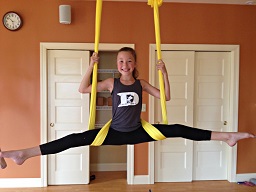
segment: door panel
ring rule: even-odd
[[[177,123],[192,126],[193,124],[193,108],[194,74],[194,51],[183,51],[179,52],[171,51],[162,51],[162,57],[166,64],[166,67],[168,72],[171,90],[171,100],[166,103],[167,108],[168,120],[169,124],[173,124]],[[155,145],[156,149],[155,164],[155,182],[163,182],[192,181],[192,152],[193,148],[192,141],[180,138],[175,138],[173,139],[168,139],[161,141],[157,141]],[[159,110],[160,102],[158,101],[155,103],[158,107],[158,112]],[[161,119],[159,113],[157,119]]]
[[[196,52],[196,70],[195,74],[196,78],[195,87],[195,107],[194,122],[196,127],[216,131],[228,131],[228,125],[224,125],[224,121],[228,122],[229,94],[230,60],[230,52]],[[193,180],[227,180],[227,145],[222,142],[212,141],[210,142],[194,142],[194,163]]]
[[[80,94],[78,91],[79,86],[89,62],[89,51],[54,50],[49,50],[48,53],[48,128],[48,135],[49,141],[55,140],[72,133],[84,132],[88,128],[89,105],[89,94]],[[89,147],[80,147],[78,148],[73,148],[54,155],[49,155],[48,160],[48,184],[51,185],[76,184],[89,184]]]

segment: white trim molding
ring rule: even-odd
[[[231,53],[231,78],[230,83],[231,81],[230,88],[230,106],[229,110],[230,114],[230,132],[238,132],[238,107],[239,85],[239,57],[240,45],[222,45],[200,44],[161,44],[161,50],[174,51],[226,51]],[[228,148],[228,161],[227,180],[230,182],[235,182],[237,179],[236,171],[237,161],[237,147]],[[156,44],[149,44],[149,83],[153,85],[156,83],[154,72],[155,73],[156,49]],[[149,167],[148,165],[149,173],[150,183],[154,184],[154,142],[149,143]],[[155,123],[154,114],[154,97],[149,97],[149,115],[150,123]]]
[[[256,178],[256,173],[245,173],[243,174],[237,174],[236,177],[236,182],[241,182],[248,181],[252,178]]]
[[[133,184],[150,184],[150,180],[149,175],[135,175],[134,178]]]
[[[127,183],[132,185],[133,183],[134,185],[134,145],[127,145]]]
[[[7,179],[0,179],[0,188],[18,188],[39,187],[43,187],[43,182],[41,178],[7,178],[9,179],[5,178]]]

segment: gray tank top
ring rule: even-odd
[[[129,132],[135,130],[141,126],[140,115],[141,115],[142,99],[142,87],[140,83],[140,80],[135,80],[135,82],[131,85],[124,85],[121,83],[119,77],[117,80],[115,77],[114,82],[114,87],[112,93],[112,120],[111,127],[116,130],[122,132]]]

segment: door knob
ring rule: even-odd
[[[50,123],[50,127],[54,127],[54,123]]]
[[[224,121],[224,125],[227,125],[227,121]]]

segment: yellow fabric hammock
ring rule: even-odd
[[[93,70],[92,86],[91,93],[90,110],[89,125],[89,129],[93,129],[95,127],[96,107],[96,103],[97,81],[97,76],[98,64],[95,62]],[[161,6],[163,0],[148,0],[148,5],[154,8],[154,17],[155,31],[157,50],[158,60],[161,59],[161,51],[160,30],[159,19],[158,6]],[[100,26],[101,20],[102,4],[102,0],[96,0],[96,8],[95,31],[95,41],[94,52],[98,53],[98,49],[100,36]],[[167,124],[166,100],[165,95],[164,86],[164,82],[162,74],[160,70],[158,72],[159,76],[160,92],[160,96],[162,112],[163,124]],[[159,130],[145,120],[141,119],[142,126],[149,135],[155,140],[162,140],[166,138]],[[91,145],[92,146],[101,146],[104,141],[108,133],[109,128],[112,120],[109,120],[101,129],[95,138]]]

